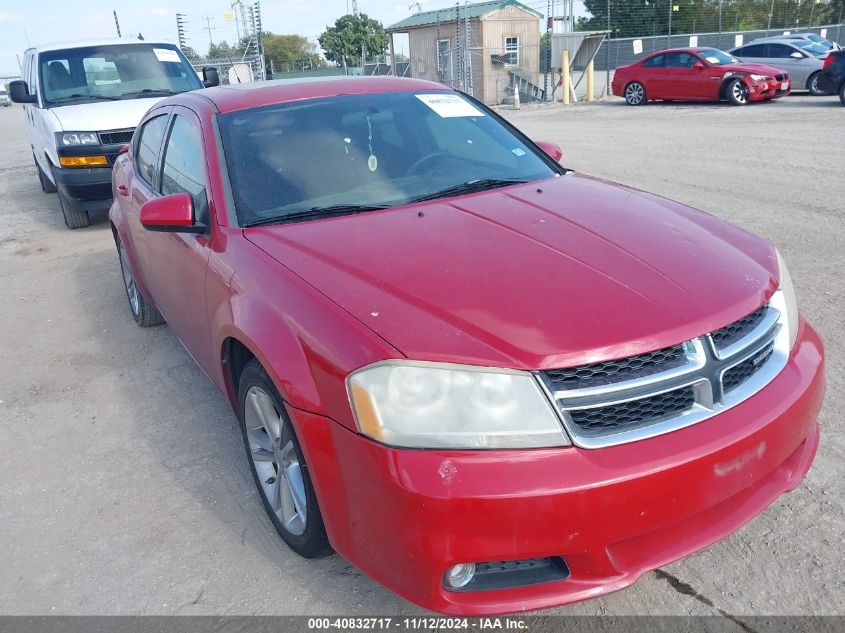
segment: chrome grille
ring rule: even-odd
[[[685,387],[679,389],[636,400],[627,401],[620,404],[571,411],[570,415],[573,423],[580,429],[589,432],[601,431],[617,428],[621,426],[632,426],[647,421],[653,421],[669,415],[677,415],[690,409],[695,402],[693,387]]]
[[[557,406],[562,421],[574,444],[583,448],[598,448],[652,437],[699,422],[741,402],[770,382],[785,365],[789,350],[788,332],[782,321],[786,312],[782,293],[777,292],[767,304],[740,319],[711,333],[684,343],[628,358],[570,368],[537,372],[539,380]]]
[[[100,132],[99,135],[101,144],[105,145],[114,144],[125,144],[130,142],[135,129],[129,129],[127,130],[119,130],[107,132]]]
[[[768,360],[773,352],[773,344],[769,344],[755,355],[729,369],[724,373],[722,381],[724,391],[728,392],[739,386],[752,376],[760,365]]]
[[[677,367],[687,363],[683,345],[676,345],[667,348],[628,358],[565,369],[553,370],[546,372],[549,381],[557,387],[572,389],[608,384],[637,377],[650,375],[673,367]]]
[[[748,315],[722,328],[711,333],[711,337],[717,349],[724,349],[749,334],[760,322],[764,317],[768,309],[766,304]]]

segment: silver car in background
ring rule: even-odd
[[[805,33],[792,33],[787,35],[769,36],[762,38],[757,38],[754,42],[774,40],[780,40],[784,39],[789,40],[796,40],[809,41],[820,45],[829,50],[841,50],[841,46],[836,42],[827,39],[817,34],[803,32]]]
[[[5,87],[0,83],[0,106],[7,107],[11,107],[12,103],[7,92]]]
[[[829,52],[825,47],[817,43],[802,39],[762,38],[728,51],[744,62],[771,65],[786,71],[790,74],[793,83],[792,90],[808,90],[813,96],[820,96],[826,94],[818,84],[818,77],[823,65],[823,60]]]

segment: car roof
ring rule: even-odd
[[[43,52],[76,48],[116,45],[173,45],[173,43],[165,40],[145,40],[113,38],[100,38],[96,39],[77,40],[49,43],[32,47],[26,51],[32,50]]]
[[[220,86],[182,94],[201,96],[213,103],[220,114],[234,111],[306,99],[381,92],[426,91],[453,91],[450,87],[431,81],[386,76],[372,77],[354,77],[341,76],[337,77],[302,78],[277,80]],[[179,101],[181,95],[163,100],[162,105]]]
[[[743,45],[744,46],[757,43],[780,43],[792,46],[797,47],[796,40],[794,39],[786,38],[782,36],[773,36],[769,37],[759,38],[748,42]]]

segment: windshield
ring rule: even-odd
[[[253,224],[320,209],[336,210],[357,207],[382,207],[467,192],[453,188],[475,190],[552,177],[560,173],[551,161],[502,124],[491,112],[453,92],[442,91],[434,93],[393,92],[314,99],[233,112],[218,117],[236,211],[241,225]]]
[[[700,51],[699,50],[699,55],[711,64],[716,65],[722,65],[734,63],[739,63],[738,59],[729,54],[717,49],[705,49]]]
[[[808,41],[798,43],[798,46],[803,50],[813,55],[821,55],[826,53],[829,51],[826,47],[816,43]]]
[[[45,52],[39,56],[41,80],[44,101],[51,105],[60,105],[101,100],[125,99],[170,94],[201,88],[201,82],[180,51],[174,45],[156,44],[126,44],[76,48]]]

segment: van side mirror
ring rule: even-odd
[[[203,78],[203,83],[205,87],[211,87],[218,86],[220,83],[218,71],[215,67],[207,66],[202,68]]]
[[[550,142],[546,141],[536,141],[535,144],[554,160],[557,161],[561,160],[562,156],[562,151],[560,147],[555,143]]]
[[[28,87],[25,81],[21,80],[15,80],[9,83],[9,96],[12,101],[16,103],[37,103],[37,96],[29,93]]]
[[[140,222],[146,230],[158,232],[177,232],[201,234],[206,232],[207,227],[203,224],[194,221],[193,204],[191,196],[186,193],[177,193],[152,199],[142,205],[140,211]]]
[[[796,51],[790,54],[791,59],[792,58],[799,59],[803,59],[804,57],[805,56],[801,53],[797,51]]]

